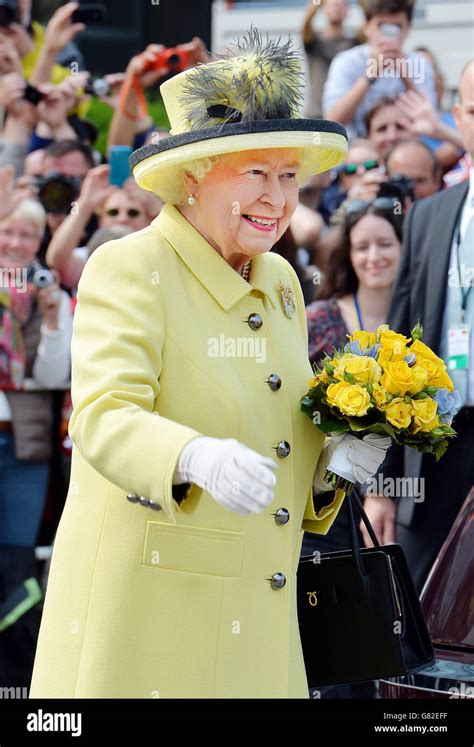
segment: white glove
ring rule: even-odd
[[[391,437],[371,432],[360,439],[346,432],[342,437],[336,437],[339,442],[333,453],[328,465],[328,469],[344,478],[353,482],[365,483],[376,473],[380,465],[384,461],[386,453],[391,444]]]
[[[222,506],[242,515],[261,512],[273,500],[276,481],[275,471],[278,465],[272,460],[257,453],[235,439],[223,439],[201,436],[188,442],[181,453],[173,480],[173,484],[192,482],[205,490]]]

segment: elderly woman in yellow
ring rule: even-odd
[[[160,86],[172,126],[172,137],[140,149],[131,159],[137,183],[161,196],[166,206],[148,228],[100,247],[88,262],[79,285],[73,345],[71,437],[74,443],[70,490],[56,539],[31,689],[32,697],[278,697],[309,697],[296,613],[296,571],[304,530],[326,534],[345,497],[339,490],[322,509],[313,504],[313,490],[329,490],[323,479],[335,447],[298,409],[312,372],[308,361],[306,321],[301,289],[289,263],[269,251],[287,227],[298,200],[298,186],[307,176],[330,168],[345,158],[346,131],[336,123],[295,118],[300,92],[300,65],[288,45],[264,42],[252,31],[233,56],[183,72]],[[336,447],[362,470],[366,456],[345,439]],[[383,449],[372,448],[378,455],[372,466],[383,460]]]

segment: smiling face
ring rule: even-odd
[[[400,259],[401,245],[391,224],[382,217],[374,215],[364,215],[350,231],[350,241],[351,245],[350,258],[354,270],[359,282],[359,288],[364,287],[371,289],[385,289],[393,286]]]
[[[286,230],[298,202],[298,188],[297,173],[299,165],[298,151],[290,149],[256,150],[224,155],[209,173],[199,181],[189,174],[185,174],[185,184],[188,195],[194,195],[197,201],[192,207],[187,204],[180,207],[181,212],[215,249],[237,270],[250,258],[270,250]]]
[[[0,225],[0,267],[12,269],[22,268],[28,265],[35,257],[40,247],[41,239],[36,227],[31,221],[14,217],[4,220]]]

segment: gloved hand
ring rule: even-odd
[[[275,471],[278,465],[272,460],[257,453],[235,439],[222,439],[202,436],[189,441],[182,450],[172,483],[192,482],[205,490],[222,506],[242,515],[261,512],[273,500],[276,481]]]
[[[339,441],[326,468],[353,482],[365,483],[376,473],[380,465],[384,461],[386,453],[391,444],[391,438],[370,432],[361,439],[347,433],[342,436],[335,437]]]

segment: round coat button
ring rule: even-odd
[[[137,495],[133,494],[128,494],[126,499],[133,503],[137,503],[139,502],[139,498]]]
[[[149,507],[149,500],[145,497],[141,496],[139,499],[140,506],[141,505],[145,507]]]
[[[282,382],[281,377],[277,374],[270,374],[269,378],[268,376],[267,382],[269,386],[272,391],[276,391],[280,389]]]
[[[154,510],[157,511],[163,510],[162,509],[161,505],[151,500],[149,502],[149,508]]]
[[[284,458],[288,456],[291,450],[291,448],[290,444],[286,441],[280,441],[277,446],[276,449],[277,456],[280,458]]]
[[[283,508],[278,509],[276,513],[275,514],[275,520],[278,525],[283,525],[287,524],[290,518],[290,514],[288,510],[286,508],[282,507]]]
[[[278,572],[273,575],[271,579],[271,583],[272,589],[277,590],[281,590],[286,584],[286,578],[284,574],[280,572]]]
[[[248,318],[247,322],[248,324],[252,330],[258,330],[263,324],[263,320],[261,316],[257,313],[252,313]]]

